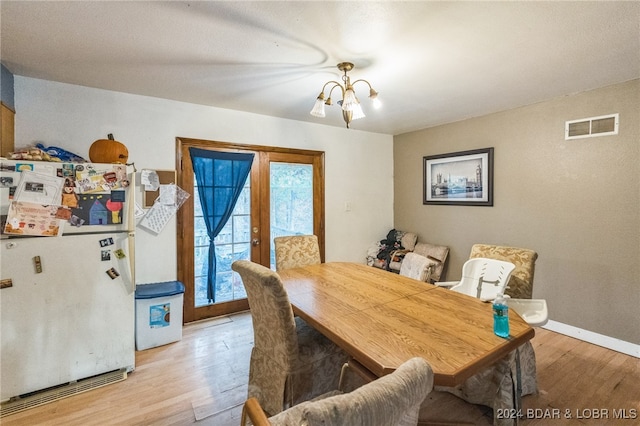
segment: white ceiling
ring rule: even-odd
[[[366,78],[378,92],[384,104],[382,110],[372,110],[365,83],[354,86],[367,117],[353,122],[351,128],[381,133],[397,134],[508,109],[640,77],[640,2],[391,2],[247,2],[175,1],[168,2],[58,1],[33,2],[1,0],[1,61],[13,74],[37,78],[337,126],[344,126],[338,106],[327,107],[327,118],[313,118],[309,113],[325,81],[341,78],[335,64],[344,61],[353,62],[352,80]]]

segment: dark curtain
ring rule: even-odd
[[[207,296],[210,303],[215,303],[216,254],[214,240],[226,224],[232,213],[251,168],[254,153],[240,153],[220,152],[190,147],[189,149],[198,188],[199,197],[209,238],[209,264],[207,280]]]

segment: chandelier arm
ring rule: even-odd
[[[340,83],[334,82],[336,84],[330,89],[329,94],[329,98],[330,98],[333,91],[336,87],[339,87],[341,90],[342,96],[344,99],[345,89]]]
[[[326,82],[323,87],[321,93],[324,93],[325,90],[328,85],[332,83],[335,85],[342,87],[342,86],[339,82],[331,80],[331,81]],[[335,88],[335,87],[336,86],[332,87],[331,91]]]
[[[371,91],[372,87],[371,85],[367,80],[363,79],[359,79],[355,81],[350,85],[354,86],[356,83],[361,82],[365,82],[369,87]]]
[[[378,99],[378,93],[371,85],[367,80],[363,79],[359,79],[354,82],[353,85],[361,81],[365,83],[369,86],[370,91],[369,93],[369,97],[374,103],[374,107],[379,109],[380,105],[380,101]]]

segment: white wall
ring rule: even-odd
[[[223,109],[15,76],[16,132],[16,149],[40,142],[47,146],[57,146],[87,158],[89,148],[95,140],[105,138],[109,132],[129,149],[129,162],[134,161],[137,169],[175,169],[175,137],[185,137],[230,142],[318,150],[325,152],[326,260],[363,262],[367,247],[384,236],[393,225],[393,136],[306,123]],[[176,279],[176,232],[174,219],[158,237],[138,227],[136,243],[136,282],[145,283]],[[137,200],[140,205],[142,193],[138,188]],[[347,201],[351,206],[351,212],[344,211]]]

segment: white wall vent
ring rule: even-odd
[[[618,134],[619,122],[619,113],[608,115],[575,120],[565,122],[565,140],[575,139]]]
[[[68,397],[127,379],[127,370],[124,368],[72,382],[23,395],[10,398],[7,402],[2,402],[0,412],[0,418]]]

